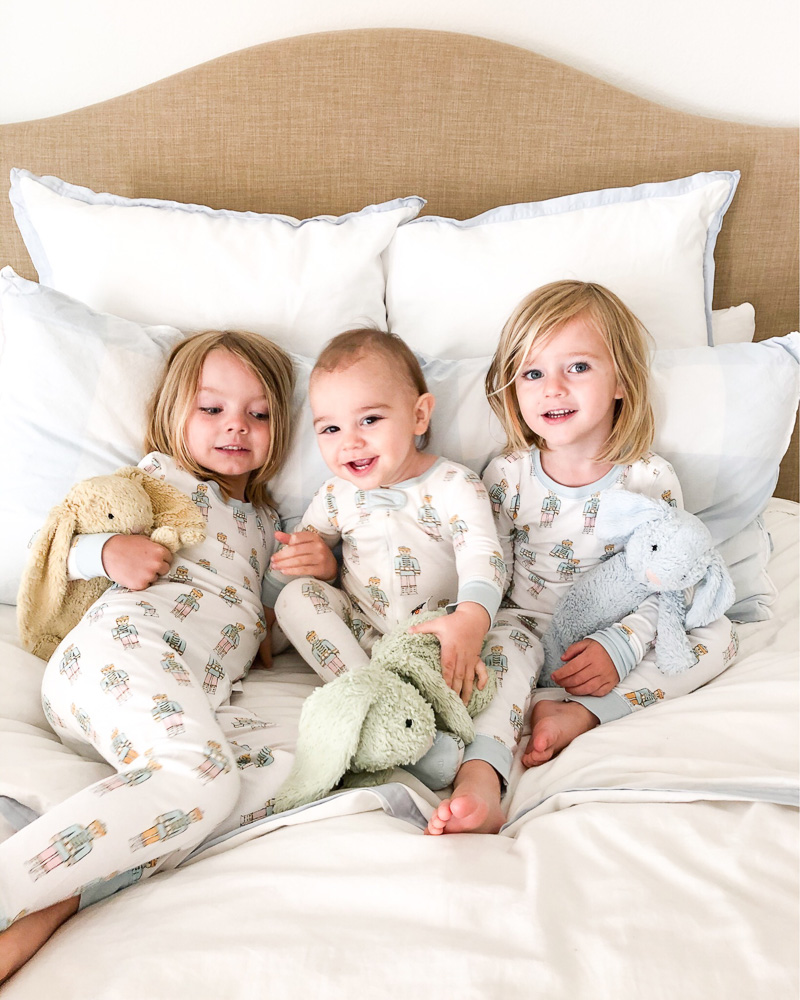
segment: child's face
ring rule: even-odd
[[[253,373],[237,358],[229,352],[219,349],[210,352],[203,363],[196,396],[185,427],[186,443],[190,454],[195,462],[220,476],[230,497],[242,500],[250,473],[263,465],[267,457],[271,440],[269,410],[262,385]]]
[[[515,388],[521,413],[528,427],[546,441],[550,451],[569,450],[578,459],[593,459],[605,443],[612,429],[616,400],[622,398],[622,390],[618,382],[611,355],[600,334],[579,315],[570,320],[542,346],[534,345],[515,380]]]
[[[414,437],[427,429],[434,400],[430,393],[418,396],[405,375],[394,373],[386,357],[362,357],[348,367],[337,371],[315,373],[310,388],[310,401],[321,454],[331,472],[363,489],[392,485],[420,475],[430,465],[430,458],[417,450]]]

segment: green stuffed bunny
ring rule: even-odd
[[[441,671],[439,640],[432,634],[411,634],[407,629],[446,612],[436,611],[414,615],[375,643],[368,667],[343,674],[313,692],[304,703],[300,718],[296,754],[293,769],[276,796],[275,812],[280,812],[321,799],[338,786],[379,784],[387,779],[395,767],[413,764],[422,757],[432,745],[438,728],[469,744],[475,735],[472,717],[488,705],[497,690],[496,671],[488,670],[488,682],[481,691],[474,687],[468,707],[445,683]]]

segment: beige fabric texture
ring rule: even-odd
[[[586,190],[667,180],[704,170],[739,169],[743,176],[716,246],[715,309],[750,300],[756,308],[758,340],[798,329],[798,203],[798,129],[737,124],[667,109],[529,51],[478,37],[437,31],[366,29],[294,37],[236,52],[112,100],[53,118],[0,126],[0,176],[16,166],[125,196],[162,198],[232,209],[283,213],[300,217],[357,210],[367,204],[415,194],[427,198],[426,213],[464,219],[499,205],[548,198]],[[36,276],[15,225],[8,199],[0,201],[0,260],[30,279]],[[797,431],[775,493],[795,500],[798,495]]]

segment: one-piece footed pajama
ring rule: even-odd
[[[68,798],[0,845],[0,928],[21,915],[81,893],[82,905],[186,857],[202,840],[269,814],[274,793],[290,771],[291,753],[269,744],[270,722],[231,705],[231,696],[255,659],[266,628],[262,604],[272,605],[281,585],[264,573],[274,549],[277,518],[272,510],[223,497],[216,483],[196,480],[165,455],[150,453],[139,466],[182,490],[199,506],[208,522],[205,542],[177,552],[168,574],[145,590],[136,592],[114,585],[104,593],[57,648],[48,663],[43,680],[43,702],[49,722],[64,744],[87,758],[108,761],[118,772]]]
[[[345,670],[359,669],[367,663],[373,643],[416,610],[451,606],[467,601],[481,604],[492,619],[498,608],[505,581],[505,571],[487,495],[479,476],[461,465],[440,457],[424,475],[386,488],[365,490],[334,476],[321,486],[297,528],[317,531],[331,547],[342,540],[342,589],[306,577],[287,584],[275,605],[279,623],[294,646],[326,683]],[[489,707],[475,718],[477,737],[463,755],[485,758],[507,778],[516,731],[515,702],[530,692],[531,659],[521,660]]]

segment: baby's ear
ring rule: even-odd
[[[433,411],[435,407],[435,397],[430,393],[424,393],[417,398],[414,411],[416,423],[414,431],[416,435],[424,434],[428,429]]]

